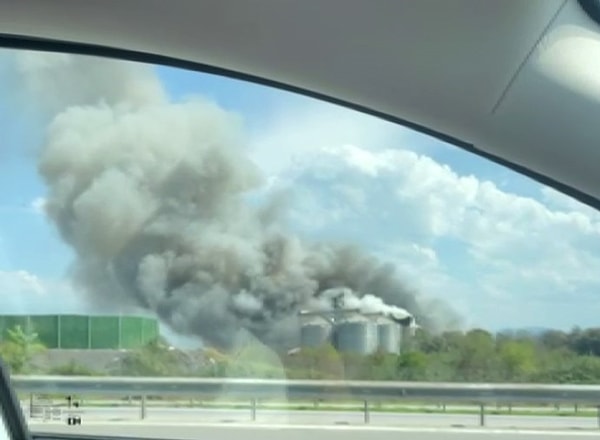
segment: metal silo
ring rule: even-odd
[[[306,323],[301,326],[301,347],[317,347],[325,344],[330,341],[331,325],[324,320],[313,320]]]
[[[341,319],[336,325],[335,332],[335,345],[338,350],[344,352],[349,352],[361,354],[370,354],[376,351],[378,343],[377,325],[373,322],[361,316],[354,316]]]
[[[393,353],[397,354],[400,350],[401,334],[400,327],[397,323],[383,321],[385,322],[381,322],[377,325],[378,335],[378,347],[380,351],[387,353]]]
[[[401,330],[402,350],[405,351],[411,351],[412,342],[414,338],[417,328],[419,327],[413,319],[407,324],[401,326]]]

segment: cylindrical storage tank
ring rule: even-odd
[[[342,352],[354,353],[367,355],[373,353],[377,350],[378,340],[377,324],[362,317],[351,317],[343,320],[336,325],[335,332],[335,345],[338,350]]]
[[[402,328],[401,329],[402,351],[410,351],[414,334],[415,334],[415,327],[410,325],[404,325],[400,327]]]
[[[301,347],[318,347],[324,345],[330,341],[331,328],[329,324],[324,321],[311,321],[301,326]]]
[[[378,324],[377,328],[378,330],[378,349],[383,352],[388,353],[392,353],[396,354],[400,352],[401,334],[400,326],[392,322],[383,322]]]

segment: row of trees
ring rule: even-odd
[[[196,353],[179,351],[159,340],[140,349],[122,353],[117,362],[106,368],[96,371],[73,362],[46,370],[43,365],[35,366],[34,359],[45,349],[34,334],[28,334],[18,327],[8,332],[0,345],[0,354],[14,374],[41,373],[78,375],[111,374],[138,376],[173,376],[293,378],[432,381],[507,382],[574,383],[600,383],[600,328],[577,329],[567,332],[551,330],[537,333],[523,332],[507,332],[494,334],[478,329],[462,332],[450,332],[434,335],[421,330],[400,355],[377,353],[367,356],[340,353],[330,346],[298,350],[279,355],[259,344],[249,344],[235,353],[224,354],[211,349]]]
[[[350,355],[339,355],[330,347],[323,347],[288,361],[289,371],[310,372],[312,377],[343,377],[348,379],[468,382],[523,382],[546,383],[600,383],[600,329],[590,329],[582,330],[577,328],[569,332],[551,330],[538,333],[520,332],[507,332],[494,334],[478,329],[465,332],[450,332],[437,335],[432,335],[422,331],[418,333],[410,348],[399,355],[378,353],[365,357]]]

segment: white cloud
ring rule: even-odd
[[[570,212],[579,212],[583,213],[587,216],[599,220],[600,218],[600,212],[591,207],[580,202],[575,199],[564,194],[550,187],[543,186],[540,190],[542,197],[542,199],[546,205],[555,209]]]
[[[426,144],[431,143],[430,139],[395,124],[341,107],[311,100],[297,106],[295,101],[285,100],[282,105],[282,111],[275,111],[271,117],[261,125],[261,130],[254,134],[250,142],[251,158],[269,175],[282,175],[288,178],[295,167],[302,167],[314,155],[318,156],[321,152],[345,144],[368,145],[372,149],[384,148],[390,141],[409,143],[415,148],[426,148]],[[357,162],[362,159],[357,157]]]
[[[425,225],[431,237],[452,235],[470,242],[474,248],[501,255],[507,252],[513,253],[515,244],[525,241],[535,242],[542,238],[555,238],[564,233],[569,240],[585,237],[600,239],[600,222],[598,216],[592,216],[582,210],[561,211],[554,210],[537,200],[503,191],[493,182],[472,176],[460,176],[447,165],[441,164],[428,157],[404,150],[386,150],[379,152],[372,152],[352,146],[327,151],[334,158],[362,173],[388,180],[389,185],[393,187],[397,197],[395,203],[413,207],[419,211],[420,216],[429,219]],[[362,156],[369,165],[368,169],[354,159]]]
[[[413,243],[412,245],[412,249],[415,253],[423,258],[425,262],[437,263],[438,259],[437,260],[437,255],[434,249]]]
[[[45,215],[46,206],[47,200],[43,197],[38,197],[31,201],[30,206],[34,213],[41,215]]]
[[[46,290],[39,278],[35,275],[23,270],[19,270],[17,271],[0,271],[0,291],[2,296],[29,294],[41,295],[46,293]]]
[[[367,195],[363,189],[349,184],[340,183],[342,184],[335,184],[332,189],[337,192],[350,206],[358,210],[363,210],[367,205]]]
[[[314,231],[326,230],[367,246],[380,256],[395,263],[399,272],[425,291],[448,299],[466,314],[493,313],[490,304],[497,302],[506,308],[527,301],[539,312],[551,302],[570,297],[584,308],[600,287],[600,217],[597,212],[551,190],[542,190],[545,197],[540,200],[505,191],[493,182],[474,175],[460,175],[447,165],[413,151],[398,149],[381,149],[371,150],[348,144],[341,144],[321,150],[320,154],[304,164],[303,172],[298,172],[291,187],[306,196],[299,199],[295,212],[306,213],[306,218],[313,221]],[[496,316],[478,316],[479,322],[488,323],[500,318]],[[354,203],[348,194],[360,194],[360,203]],[[450,241],[452,249],[446,249]]]
[[[6,204],[0,205],[0,212],[1,212],[13,215],[26,214],[45,215],[46,204],[47,200],[43,197],[37,197],[29,202],[22,203],[16,204],[18,203]]]
[[[83,312],[87,310],[82,298],[67,280],[46,279],[25,270],[4,271],[0,271],[0,310],[4,313],[72,313]]]

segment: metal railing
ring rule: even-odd
[[[235,379],[231,378],[163,378],[32,376],[13,376],[12,381],[18,392],[40,395],[55,394],[68,395],[72,394],[90,396],[139,396],[141,404],[140,414],[143,419],[146,413],[145,401],[148,396],[176,396],[185,397],[218,396],[222,394],[251,402],[252,419],[256,418],[257,400],[284,395],[289,399],[341,399],[362,401],[365,423],[369,422],[369,406],[371,402],[396,400],[442,403],[459,403],[477,405],[480,409],[480,425],[485,425],[485,406],[502,404],[565,404],[593,406],[599,408],[598,419],[600,425],[600,385],[498,384],[438,383],[403,382],[288,380]]]

